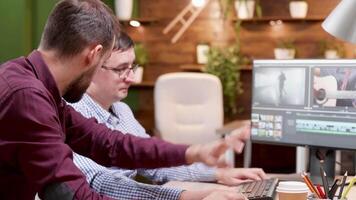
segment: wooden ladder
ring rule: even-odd
[[[176,43],[177,41],[182,35],[189,27],[194,21],[206,6],[209,2],[211,0],[206,0],[206,3],[201,7],[196,7],[191,3],[188,4],[172,21],[164,28],[163,33],[166,34],[170,31],[171,31],[173,27],[180,23],[182,25],[179,30],[175,34],[171,40],[171,43]],[[187,20],[185,17],[187,14],[191,14],[190,15]]]

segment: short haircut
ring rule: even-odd
[[[121,31],[118,23],[114,18],[112,11],[104,3],[99,0],[63,0],[58,2],[49,16],[44,29],[40,43],[40,47],[46,50],[55,50],[58,54],[58,56],[65,57],[71,57],[77,55],[90,45],[102,44],[105,53],[113,43],[115,32]]]
[[[129,35],[124,32],[117,32],[116,37],[116,39],[114,45],[114,50],[123,51],[127,51],[129,49],[134,47],[134,43],[132,39],[131,39]]]

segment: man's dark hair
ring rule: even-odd
[[[131,39],[129,35],[124,32],[117,32],[116,37],[116,39],[114,45],[114,50],[123,51],[127,51],[129,49],[134,47],[134,43],[132,39]]]
[[[55,50],[58,54],[58,56],[65,57],[70,57],[76,55],[81,52],[90,45],[101,44],[104,50],[103,52],[111,48],[115,33],[119,31],[118,23],[114,18],[112,11],[104,3],[99,0],[63,0],[58,2],[52,11],[48,19],[43,32],[41,40],[40,47],[45,50]]]

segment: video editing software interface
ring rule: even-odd
[[[356,61],[350,60],[255,60],[253,68],[252,114],[251,119],[252,122],[251,135],[253,141],[261,142],[328,147],[347,149],[356,149]]]

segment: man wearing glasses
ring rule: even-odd
[[[255,180],[267,177],[261,169],[216,169],[205,165],[201,163],[192,165],[169,168],[145,169],[132,170],[115,168],[106,168],[95,163],[89,159],[79,155],[74,155],[75,164],[86,174],[88,181],[95,190],[111,197],[121,199],[125,198],[138,199],[175,199],[194,199],[194,197],[199,197],[199,193],[188,191],[181,196],[182,190],[174,188],[166,188],[161,186],[144,184],[134,181],[133,178],[137,175],[143,176],[157,183],[164,183],[168,181],[192,181],[211,182],[216,181],[228,185],[236,185],[245,180]],[[135,57],[133,41],[125,33],[121,33],[119,38],[116,42],[115,48],[119,49],[114,51],[109,59],[104,64],[94,77],[86,93],[78,103],[72,104],[74,108],[88,118],[93,117],[111,129],[134,135],[139,137],[148,138],[150,137],[145,130],[134,117],[132,111],[125,103],[121,102],[128,94],[128,90],[134,79],[133,75],[138,66],[134,63]],[[208,193],[212,191],[205,191]]]

